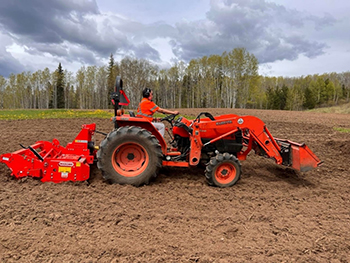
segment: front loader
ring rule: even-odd
[[[17,178],[28,176],[40,178],[44,182],[83,181],[88,179],[90,174],[90,165],[96,162],[105,180],[111,183],[126,184],[137,186],[147,184],[157,176],[158,169],[162,167],[176,167],[189,168],[205,163],[205,177],[210,185],[221,187],[228,187],[233,185],[241,178],[241,161],[245,160],[252,150],[258,155],[275,160],[276,164],[285,166],[303,172],[316,168],[322,163],[314,153],[305,145],[273,137],[262,120],[253,116],[240,116],[233,114],[227,114],[213,117],[209,112],[202,112],[193,121],[181,116],[171,115],[161,118],[170,124],[170,142],[166,143],[164,139],[151,122],[146,119],[137,116],[131,111],[126,115],[121,105],[128,105],[129,101],[122,87],[123,81],[117,76],[115,91],[111,96],[115,108],[113,120],[114,128],[104,139],[98,148],[94,143],[93,136],[96,132],[96,124],[83,125],[81,131],[73,142],[64,147],[60,145],[56,138],[53,142],[39,141],[32,145],[15,152],[0,155],[0,162],[4,163],[11,169],[11,174]]]

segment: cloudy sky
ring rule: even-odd
[[[238,47],[243,47],[256,56],[260,63],[259,71],[261,75],[274,76],[297,76],[350,71],[350,1],[346,0],[0,0],[0,75],[7,77],[11,73],[42,70],[47,67],[51,70],[55,70],[60,62],[64,69],[74,72],[83,65],[107,65],[111,52],[118,61],[127,55],[147,59],[162,67],[168,67],[181,60],[187,62],[192,59],[215,54],[221,55],[225,51],[230,51]]]

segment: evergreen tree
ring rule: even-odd
[[[118,63],[114,61],[113,54],[110,55],[109,64],[99,68],[95,66],[82,67],[75,75],[67,70],[63,71],[61,62],[52,74],[48,68],[33,73],[23,72],[16,75],[12,74],[6,79],[0,76],[0,108],[20,108],[24,109],[37,108],[41,109],[50,108],[75,108],[86,109],[110,107],[110,95],[114,90],[116,76],[121,76],[124,83],[124,88],[131,102],[129,107],[135,109],[140,101],[142,88],[150,87],[154,90],[156,103],[166,108],[185,107],[193,108],[200,107],[229,107],[286,110],[300,110],[318,107],[327,107],[350,101],[350,72],[325,74],[291,78],[285,77],[265,77],[258,74],[258,62],[254,55],[250,54],[243,48],[237,48],[229,52],[225,52],[221,55],[212,55],[191,60],[187,65],[181,61],[177,63],[170,68],[161,70],[146,60],[126,57]]]
[[[60,62],[58,68],[56,71],[56,96],[57,100],[56,103],[56,108],[65,108],[65,104],[64,87],[65,87],[64,80],[64,73]]]
[[[312,91],[308,86],[305,90],[304,94],[305,98],[305,100],[303,104],[303,107],[307,109],[311,109],[315,108],[316,104],[316,98]]]
[[[281,90],[278,85],[273,93],[272,109],[276,110],[280,110],[281,108],[281,104],[282,104],[281,100],[282,98],[281,94],[282,94]]]
[[[115,67],[115,63],[114,58],[112,53],[110,56],[110,58],[109,63],[107,71],[108,73],[107,80],[107,84],[108,96],[112,93],[114,92],[115,81],[116,77]]]
[[[275,95],[274,90],[270,87],[272,86],[268,86],[266,90],[267,103],[266,108],[269,109],[273,109],[274,105]]]
[[[283,85],[281,90],[280,91],[279,95],[280,101],[280,108],[278,109],[283,110],[285,110],[286,109],[288,96],[289,91],[287,86],[285,85]]]
[[[5,88],[7,84],[7,80],[2,76],[0,74],[0,109],[3,109],[4,107],[4,100]]]

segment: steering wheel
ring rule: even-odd
[[[213,115],[207,112],[201,112],[193,121],[190,125],[191,128],[195,122],[199,122],[198,123],[200,122],[200,117],[203,115],[207,117],[212,121],[215,121],[215,118],[212,116]]]
[[[168,115],[160,119],[162,121],[168,121],[171,125],[172,123],[172,122],[178,114],[170,114],[172,115]]]

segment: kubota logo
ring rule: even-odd
[[[226,121],[216,122],[217,127],[219,125],[231,124],[232,122],[233,121],[230,120]]]

